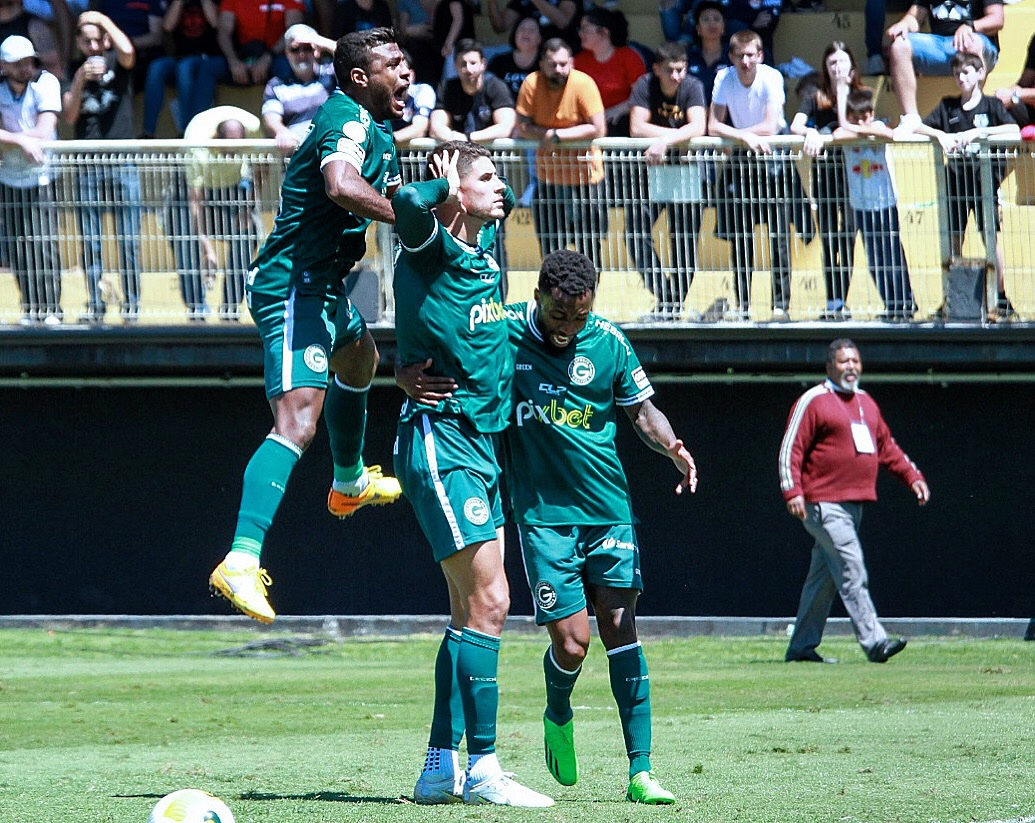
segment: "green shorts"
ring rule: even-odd
[[[504,523],[499,486],[500,470],[496,456],[499,435],[478,433],[465,417],[436,414],[417,414],[411,420],[399,422],[394,452],[394,468],[403,492],[414,508],[418,522],[432,547],[435,561],[440,562],[469,545],[496,539],[496,529]]]
[[[584,526],[542,526],[518,525],[518,533],[528,584],[533,596],[536,624],[542,625],[571,616],[587,607],[585,585],[590,584],[612,588],[643,590],[638,543],[634,527],[630,524]]]
[[[366,322],[347,298],[330,295],[303,295],[293,291],[288,299],[257,293],[248,293],[248,306],[263,343],[266,398],[272,398],[299,387],[327,388],[329,376],[329,358],[333,352],[360,339],[366,332]]]

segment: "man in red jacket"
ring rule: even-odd
[[[839,594],[851,620],[857,639],[871,662],[883,663],[906,647],[905,638],[890,639],[878,619],[868,588],[867,574],[858,533],[864,502],[876,500],[876,476],[881,465],[912,488],[919,505],[926,505],[931,493],[921,472],[896,443],[875,401],[858,386],[862,365],[858,349],[850,339],[836,339],[829,345],[827,357],[827,380],[803,393],[791,410],[779,455],[780,484],[788,512],[802,521],[806,529],[815,539],[809,572],[803,587],[793,633],[785,657],[786,661],[837,662],[816,652],[835,595]]]

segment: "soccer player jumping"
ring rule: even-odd
[[[231,550],[210,576],[210,586],[243,613],[267,624],[276,616],[265,595],[270,578],[259,565],[264,539],[280,504],[293,468],[313,439],[322,409],[326,421],[335,470],[327,508],[341,518],[366,505],[392,503],[402,493],[395,478],[383,477],[379,466],[366,467],[362,461],[368,393],[379,355],[361,314],[341,292],[343,278],[365,254],[365,232],[372,219],[393,224],[395,217],[389,198],[401,183],[390,120],[402,116],[411,74],[391,29],[379,28],[344,35],[335,45],[334,64],[340,88],[321,106],[304,141],[296,149],[286,170],[277,220],[250,271],[247,286],[248,305],[263,342],[266,391],[275,425],[250,460],[244,474],[241,504]]]

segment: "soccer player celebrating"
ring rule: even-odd
[[[378,28],[347,34],[336,43],[334,62],[339,88],[318,110],[308,134],[295,152],[285,174],[280,207],[274,227],[254,262],[247,287],[248,305],[263,342],[266,394],[274,416],[274,426],[252,457],[244,473],[242,500],[231,550],[210,576],[210,587],[244,613],[266,624],[276,617],[265,595],[270,578],[259,562],[263,543],[294,467],[313,438],[322,408],[327,425],[335,471],[327,506],[332,514],[344,518],[365,505],[391,503],[402,493],[395,478],[383,477],[379,466],[365,467],[362,457],[368,392],[378,359],[376,346],[361,315],[341,292],[342,279],[365,252],[365,232],[372,219],[392,223],[396,219],[389,198],[401,183],[390,122],[402,114],[410,81],[409,71],[392,29]]]
[[[405,185],[393,200],[401,248],[396,262],[394,282],[399,363],[441,366],[439,374],[458,386],[448,399],[431,406],[406,401],[401,409],[395,453],[395,470],[445,577],[449,594],[451,619],[436,660],[434,715],[425,766],[414,788],[415,801],[424,804],[463,802],[528,807],[552,806],[552,800],[505,776],[495,753],[499,639],[509,607],[509,589],[503,566],[501,505],[496,447],[512,406],[513,349],[508,345],[499,267],[491,254],[498,226],[514,205],[514,194],[499,177],[488,150],[475,144],[452,140],[439,146],[428,157],[429,180]],[[466,731],[468,762],[466,773],[459,769],[458,748]]]
[[[675,493],[696,491],[697,473],[693,458],[673,432],[668,419],[651,402],[654,391],[622,330],[592,312],[597,283],[597,270],[586,256],[562,249],[544,258],[533,303],[507,305],[510,342],[516,349],[513,420],[506,434],[506,477],[538,625],[546,624],[552,643],[544,658],[547,704],[544,719],[546,764],[561,785],[574,785],[578,778],[570,698],[591,641],[587,603],[591,600],[607,655],[612,692],[617,703],[630,764],[627,800],[649,804],[672,804],[675,797],[660,785],[652,769],[650,687],[645,658],[635,628],[635,606],[642,587],[638,543],[633,523],[629,487],[615,448],[616,407],[623,408],[643,442],[670,458],[682,476]],[[398,376],[407,393],[428,402],[451,395],[454,385],[423,373]]]

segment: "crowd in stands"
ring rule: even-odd
[[[846,302],[856,236],[860,231],[888,320],[913,319],[915,309],[895,211],[894,179],[854,181],[852,155],[833,143],[863,135],[928,134],[952,156],[950,236],[957,251],[971,211],[982,217],[972,158],[963,150],[978,137],[1014,133],[1035,115],[1035,37],[1017,85],[985,97],[981,87],[998,54],[997,33],[1003,24],[1003,0],[919,0],[883,33],[882,52],[874,55],[869,17],[866,69],[889,70],[904,116],[895,131],[875,121],[855,57],[844,43],[831,43],[815,76],[802,86],[801,107],[788,127],[784,117],[785,79],[773,66],[773,35],[782,13],[813,6],[784,0],[660,0],[659,12],[666,41],[653,49],[631,39],[626,16],[613,6],[573,0],[488,0],[479,8],[506,46],[475,40],[475,6],[464,0],[262,0],[90,0],[30,0],[0,0],[0,204],[7,222],[53,198],[42,141],[55,138],[60,119],[81,139],[107,140],[155,137],[163,110],[169,110],[177,135],[265,134],[289,157],[336,83],[330,60],[336,39],[348,31],[394,25],[412,71],[409,106],[395,128],[399,145],[421,137],[486,143],[508,135],[537,141],[539,147],[528,155],[528,184],[518,203],[531,207],[542,252],[573,244],[602,267],[600,245],[609,225],[601,190],[606,172],[597,152],[578,162],[564,144],[606,136],[650,137],[645,164],[661,167],[676,157],[673,146],[704,134],[726,138],[738,146],[724,174],[711,167],[688,184],[701,194],[677,203],[638,202],[625,207],[626,240],[632,260],[657,301],[655,316],[686,317],[684,302],[697,264],[693,241],[665,251],[665,268],[650,231],[664,209],[672,238],[698,235],[703,205],[718,205],[716,235],[730,242],[736,317],[748,317],[755,225],[769,224],[774,317],[786,317],[790,296],[790,225],[808,241],[819,230],[829,320],[849,318]],[[100,190],[114,192],[113,201],[133,205],[141,186],[137,169],[128,163],[82,172],[76,185],[88,298],[84,321],[102,322],[107,308],[100,284],[103,262],[120,273],[122,318],[131,323],[140,315],[139,207],[117,209],[118,261],[102,261]],[[6,225],[0,254],[17,275],[26,324],[62,322],[58,250],[53,226]],[[177,249],[185,301],[192,319],[204,319],[204,267],[215,254],[205,240],[205,183],[184,182],[201,250]],[[951,74],[960,82],[960,94],[922,119],[916,104],[916,72]],[[263,87],[261,110],[211,121],[219,86]],[[803,182],[789,151],[772,147],[767,138],[789,132],[805,137],[804,152],[814,159],[810,193],[818,217],[814,226]],[[236,245],[219,316],[236,320],[248,248]],[[243,234],[256,242],[245,180],[220,181],[234,191],[221,219],[249,228]],[[998,248],[999,318],[1014,316],[1004,290],[1002,252]],[[886,13],[883,1],[869,0],[868,17]],[[134,93],[142,93],[142,123],[135,123]],[[737,164],[737,159],[766,154],[770,162]],[[867,168],[889,165],[875,156]]]

